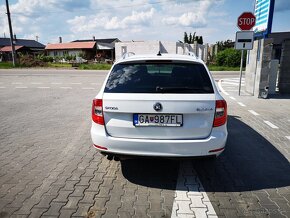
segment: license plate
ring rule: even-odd
[[[133,117],[133,122],[134,126],[159,126],[164,127],[162,126],[173,127],[177,127],[182,126],[183,122],[183,115],[181,114],[134,114]]]

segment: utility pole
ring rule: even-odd
[[[11,20],[9,6],[8,0],[6,0],[6,4],[7,12],[8,20],[10,35],[10,37],[12,52],[13,65],[15,68],[16,60],[15,48],[14,44],[13,39],[13,34]]]

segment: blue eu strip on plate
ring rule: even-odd
[[[134,113],[133,118],[134,125],[138,124],[138,114],[135,114]]]

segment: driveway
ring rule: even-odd
[[[120,162],[109,161],[93,148],[89,133],[91,121],[91,103],[106,75],[107,71],[45,70],[0,70],[0,217],[207,217],[290,217],[290,109],[290,98],[257,99],[244,92],[242,96],[237,96],[237,72],[226,73],[212,72],[228,103],[229,113],[228,127],[229,135],[226,151],[215,161],[199,159],[189,160],[141,159],[124,160]]]

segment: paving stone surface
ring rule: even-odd
[[[229,135],[226,151],[216,160],[195,159],[182,161],[158,159],[135,159],[118,162],[107,160],[92,147],[90,137],[91,102],[106,76],[106,72],[85,71],[71,71],[20,70],[16,71],[0,71],[0,81],[4,87],[0,92],[0,217],[159,217],[290,217],[290,140],[285,136],[290,136],[290,98],[263,100],[244,95],[239,97],[232,91],[225,97],[228,101],[229,115],[228,125]],[[25,89],[15,89],[14,82],[21,82]],[[274,129],[264,123],[265,119],[280,128]],[[71,86],[73,89],[61,89],[60,86]],[[260,114],[256,116],[247,110],[253,110]],[[50,89],[39,89],[40,84]],[[243,107],[236,102],[241,102],[247,106]],[[225,77],[222,73],[218,78]]]
[[[0,90],[0,217],[119,217],[141,217],[145,216],[158,217],[169,217],[171,214],[179,163],[171,160],[125,160],[121,162],[109,161],[97,152],[92,146],[90,135],[91,113],[91,103],[105,77],[105,73],[74,71],[43,72],[15,72],[10,75],[6,72],[0,71],[0,81],[8,84],[6,88]],[[82,89],[76,85],[71,90],[61,89],[50,83],[58,83],[67,84],[81,82],[81,87],[94,87],[96,90]],[[12,85],[14,81],[29,85],[28,89],[16,90]],[[32,83],[40,83],[44,86],[50,86],[50,89],[37,89],[37,85]]]

